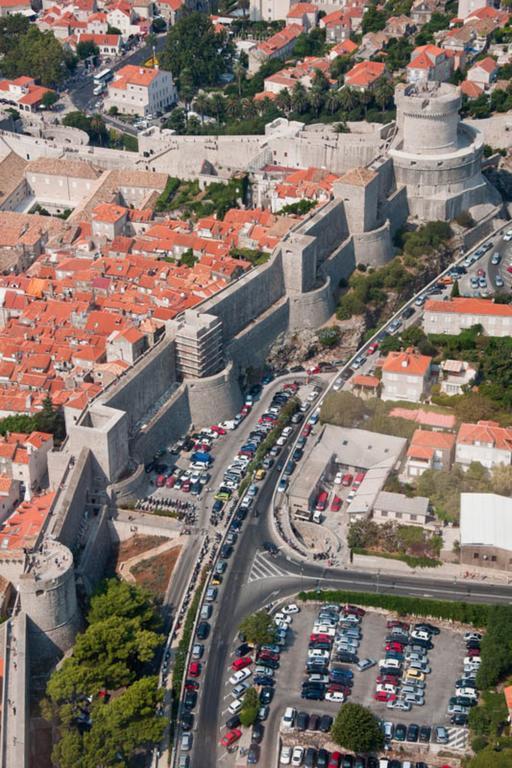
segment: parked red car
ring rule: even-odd
[[[387,628],[400,628],[406,631],[409,631],[410,627],[409,623],[397,620],[388,620],[386,624]]]
[[[197,691],[199,688],[199,683],[197,680],[187,679],[185,682],[185,690],[192,691]]]
[[[371,355],[375,353],[377,350],[379,346],[378,342],[374,341],[369,346],[367,351],[367,355]]]
[[[470,648],[469,650],[468,648],[467,655],[470,657],[479,657],[481,654],[481,652],[479,648]]]
[[[379,675],[376,679],[376,684],[384,684],[388,683],[392,685],[397,686],[400,684],[400,680],[398,676],[388,675]]]
[[[366,611],[360,607],[350,604],[344,604],[342,611],[345,614],[352,614],[360,617],[360,618],[364,617]]]
[[[394,641],[386,644],[385,649],[387,651],[393,650],[394,651],[402,652],[404,647],[404,645],[400,643]]]
[[[212,425],[211,430],[220,436],[224,436],[227,432],[224,428],[217,425]]]
[[[240,729],[237,728],[227,732],[221,740],[220,742],[221,746],[225,747],[229,747],[241,738],[242,733]]]
[[[201,672],[201,664],[198,662],[193,661],[189,665],[188,673],[192,678],[196,678],[200,676]]]
[[[166,487],[170,488],[174,487],[174,485],[176,481],[176,476],[172,475],[168,477],[166,481]]]
[[[374,694],[373,697],[376,701],[382,702],[386,702],[393,701],[396,699],[396,695],[394,694],[383,691],[379,691]]]
[[[341,753],[337,751],[332,753],[331,754],[330,759],[328,764],[328,768],[340,768],[341,764],[342,756],[343,758],[342,753]]]
[[[274,653],[270,651],[265,650],[258,653],[257,658],[259,660],[267,660],[278,661],[281,659],[280,658],[279,654]]]
[[[353,479],[353,475],[349,473],[345,473],[342,478],[342,485],[346,487],[350,486],[350,483],[351,485]]]
[[[330,508],[331,511],[336,512],[340,510],[342,505],[342,499],[335,495],[331,503]]]
[[[331,636],[321,633],[312,633],[310,636],[310,642],[320,642],[331,643],[333,639]]]
[[[162,487],[165,485],[166,481],[166,477],[163,475],[158,475],[156,478],[156,486],[158,487]]]
[[[244,656],[233,661],[231,667],[235,671],[243,669],[248,666],[252,663],[252,659],[248,656]]]
[[[312,430],[312,425],[310,424],[306,424],[303,429],[302,432],[302,436],[304,437],[308,437],[310,434]]]

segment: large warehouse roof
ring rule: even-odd
[[[479,545],[492,546],[512,551],[512,498],[489,493],[461,493],[460,540],[461,546],[468,545]]]

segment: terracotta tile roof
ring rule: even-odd
[[[378,176],[377,172],[365,167],[357,167],[349,170],[339,177],[339,181],[343,183],[355,186],[366,186]]]
[[[359,387],[375,389],[379,387],[380,381],[378,377],[370,375],[361,374],[357,374],[352,377],[352,385],[355,387]]]
[[[431,460],[434,456],[435,452],[434,448],[411,444],[407,452],[407,456],[410,458],[426,460]]]
[[[34,498],[30,501],[24,501],[0,527],[0,557],[2,551],[20,550],[24,548],[29,549],[33,547],[41,529],[52,506],[56,493],[50,492]]]
[[[315,4],[306,2],[299,2],[291,6],[291,7],[287,14],[287,18],[302,18],[303,15],[308,14],[317,14],[318,8]]]
[[[159,74],[159,70],[133,65],[126,65],[116,72],[114,81],[109,84],[109,88],[126,89],[130,85],[135,85],[144,87],[148,87]]]
[[[478,444],[489,445],[498,450],[512,451],[512,428],[501,428],[497,422],[489,421],[480,421],[475,424],[467,423],[461,424],[457,437],[457,444],[470,445],[474,445]]]
[[[411,439],[411,445],[431,448],[435,450],[451,450],[455,443],[455,437],[452,433],[432,431],[427,430],[417,429],[414,433]]]
[[[287,46],[303,32],[302,25],[292,24],[287,26],[282,30],[278,32],[266,40],[258,44],[257,48],[262,52],[270,55],[279,51]]]
[[[495,304],[492,300],[476,298],[469,298],[458,297],[445,301],[430,299],[425,303],[425,312],[433,312],[457,314],[464,314],[507,317],[512,317],[512,306],[504,304]]]
[[[484,71],[488,74],[491,74],[497,70],[498,68],[496,61],[489,56],[475,63],[470,69],[470,70],[480,69]]]
[[[462,93],[471,99],[476,99],[484,93],[484,89],[476,83],[466,80],[464,80],[459,86]]]
[[[361,61],[345,74],[345,84],[352,86],[367,87],[384,75],[385,69],[384,63],[371,61]]]
[[[425,377],[430,369],[432,358],[429,356],[423,355],[411,350],[397,352],[393,351],[389,352],[382,367],[383,373],[403,374],[409,376]]]
[[[456,422],[455,416],[451,414],[443,414],[432,411],[427,411],[423,409],[409,409],[401,407],[396,407],[391,410],[389,415],[397,418],[401,418],[419,423],[425,426],[430,426],[434,428],[447,429],[453,429]]]

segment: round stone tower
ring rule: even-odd
[[[423,86],[409,84],[398,86],[395,92],[395,100],[397,107],[397,131],[388,153],[392,159],[396,186],[406,188],[409,215],[424,221],[450,220],[474,206],[489,203],[500,206],[501,200],[496,190],[488,184],[481,172],[481,161],[483,150],[483,140],[480,132],[460,121],[458,112],[461,100],[459,88],[448,84],[430,83]]]
[[[47,538],[36,552],[29,555],[27,568],[20,578],[19,585],[21,608],[27,615],[31,648],[35,649],[31,655],[36,664],[55,660],[71,647],[80,625],[80,615],[77,603],[73,558],[68,548],[56,540]]]
[[[403,150],[407,152],[424,154],[435,153],[445,153],[457,150],[459,143],[458,129],[459,123],[459,111],[461,103],[460,91],[456,88],[447,84],[439,84],[434,87],[403,86],[398,88],[395,93],[395,101],[397,108],[397,122],[402,135],[403,145]]]

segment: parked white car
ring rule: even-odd
[[[290,604],[284,606],[281,610],[282,613],[286,615],[295,614],[299,613],[300,611],[299,607],[294,603],[290,603]]]
[[[280,757],[280,765],[290,765],[292,756],[292,748],[289,746],[283,746],[281,750]]]

